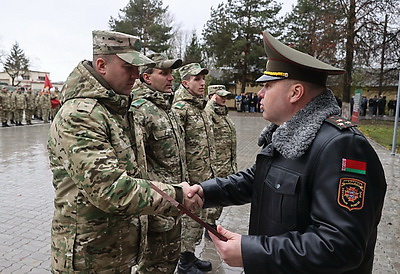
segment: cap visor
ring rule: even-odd
[[[265,82],[277,80],[286,79],[285,77],[273,76],[267,75],[264,75],[260,76],[257,80],[256,78],[256,82]]]
[[[200,70],[193,72],[195,73],[191,75],[197,75],[202,74],[207,75],[209,73],[208,69],[202,68],[203,69],[198,69]]]
[[[120,53],[116,54],[117,56],[126,62],[135,66],[142,66],[147,65],[154,64],[154,61],[153,61],[149,58],[139,52],[130,52],[128,53]]]
[[[174,59],[172,60],[168,60],[160,62],[161,63],[156,63],[156,68],[165,69],[169,68],[174,69],[179,68],[182,64],[182,60],[180,59]]]

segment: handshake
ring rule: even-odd
[[[198,184],[197,184],[190,186],[187,182],[183,182],[179,185],[182,187],[183,191],[183,206],[193,212],[203,207],[204,201],[203,191],[202,187]]]

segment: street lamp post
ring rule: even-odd
[[[397,130],[399,117],[400,103],[400,67],[399,70],[399,79],[397,96],[396,109],[395,114],[395,118],[393,135],[392,146],[392,150],[391,155],[395,155],[396,151],[396,150]]]

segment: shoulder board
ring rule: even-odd
[[[87,98],[83,100],[80,100],[77,105],[77,110],[79,111],[83,111],[89,113],[91,113],[93,109],[96,105],[97,104],[97,100],[95,99]]]
[[[146,100],[144,99],[136,99],[138,100],[134,100],[131,104],[131,106],[138,108],[146,102]]]
[[[183,103],[179,102],[177,103],[176,103],[172,106],[175,108],[180,109],[185,105]]]
[[[325,120],[325,121],[341,130],[344,129],[354,127],[358,126],[357,125],[352,123],[352,122],[342,117],[334,115],[335,116],[331,116],[326,119]]]

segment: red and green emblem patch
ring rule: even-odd
[[[360,180],[352,178],[341,178],[339,183],[338,194],[338,204],[343,207],[349,210],[359,210],[363,208],[364,204],[364,196],[366,187],[366,183]]]

